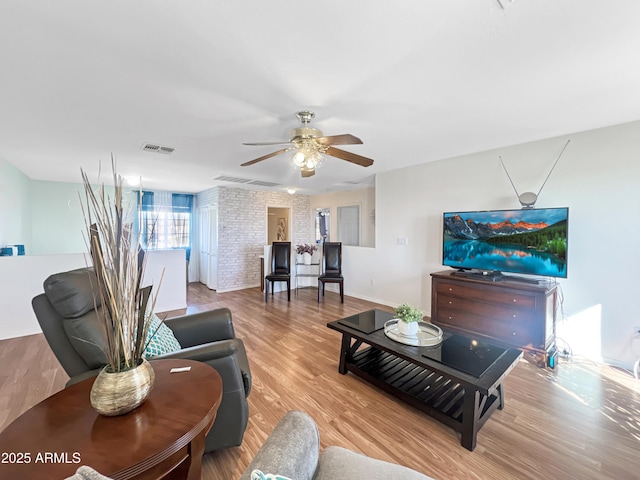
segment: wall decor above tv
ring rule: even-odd
[[[540,208],[529,209],[456,212],[444,212],[443,217],[443,265],[463,270],[477,270],[486,275],[498,273],[510,273],[567,278],[568,208]]]

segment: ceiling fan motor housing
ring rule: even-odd
[[[290,141],[297,139],[304,139],[322,137],[323,133],[318,129],[310,127],[300,127],[292,130],[291,135]]]

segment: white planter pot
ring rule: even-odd
[[[403,335],[411,336],[417,334],[419,329],[418,322],[412,322],[408,323],[403,321],[399,319],[397,324],[399,333]]]
[[[304,258],[303,254],[297,254],[297,258],[296,262],[299,264],[303,264],[304,262]]]
[[[310,265],[311,263],[311,254],[305,252],[304,254],[303,252],[303,263],[306,265]]]

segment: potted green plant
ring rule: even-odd
[[[395,309],[395,314],[398,319],[398,330],[400,334],[407,335],[416,335],[419,328],[418,322],[422,321],[424,314],[421,310],[407,303],[403,303]]]

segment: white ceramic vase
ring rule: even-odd
[[[418,322],[406,322],[398,318],[398,322],[397,324],[399,333],[403,335],[408,336],[417,335],[419,327]]]
[[[303,263],[306,265],[310,265],[311,263],[311,258],[312,258],[311,254],[305,252],[304,254],[303,252]]]

